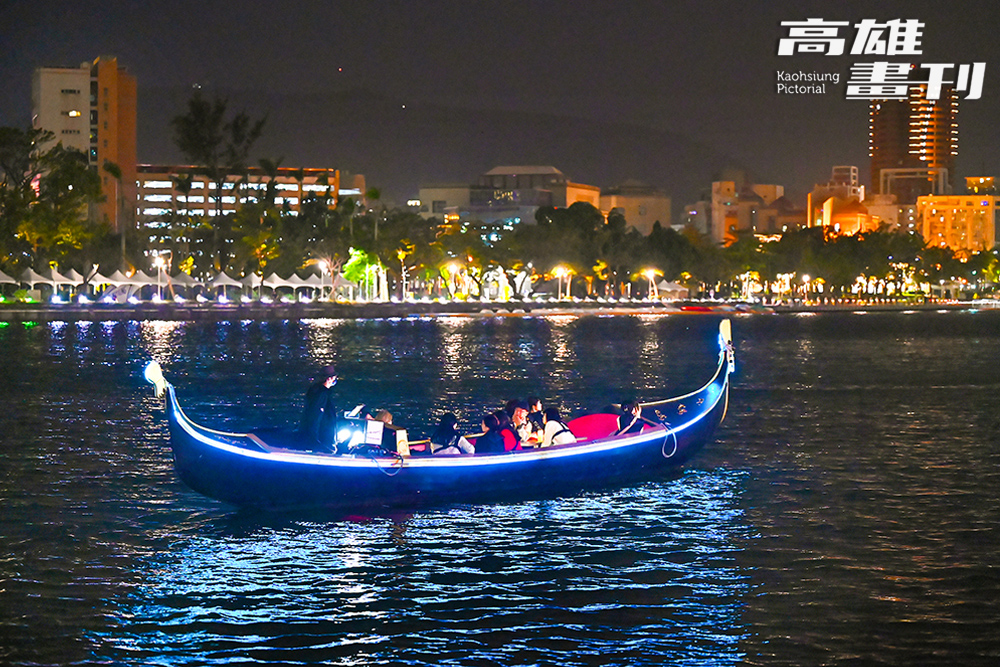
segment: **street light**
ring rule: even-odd
[[[658,289],[655,282],[655,278],[662,273],[653,268],[645,269],[642,274],[649,281],[649,294],[655,298],[658,298]]]
[[[162,273],[165,266],[165,261],[161,255],[157,255],[154,259],[153,263],[157,270],[157,301],[162,302]]]
[[[557,279],[557,299],[562,300],[562,277],[568,277],[568,271],[565,266],[560,265],[554,268],[553,273]],[[567,293],[570,291],[567,288]]]

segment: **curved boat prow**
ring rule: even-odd
[[[729,319],[725,319],[720,322],[720,346],[728,362],[727,374],[731,374],[735,369],[734,352],[731,322]]]
[[[144,377],[148,382],[154,386],[155,394],[159,399],[163,397],[167,387],[167,383],[163,375],[160,365],[155,361],[149,361],[144,370]]]

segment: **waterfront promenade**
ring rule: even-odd
[[[105,321],[139,320],[194,321],[283,320],[322,318],[343,319],[369,319],[432,316],[522,316],[528,314],[682,314],[759,314],[799,312],[950,310],[1000,308],[1000,301],[955,301],[922,303],[898,302],[873,303],[855,302],[832,304],[797,303],[766,306],[733,305],[717,302],[603,301],[584,300],[580,301],[524,301],[492,302],[456,301],[378,302],[362,303],[328,302],[266,304],[257,302],[224,304],[214,303],[177,304],[144,302],[135,304],[0,304],[0,322]]]

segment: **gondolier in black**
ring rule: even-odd
[[[333,388],[337,384],[338,377],[335,367],[331,365],[323,368],[321,374],[320,379],[312,384],[307,391],[305,399],[305,404],[299,430],[302,435],[310,444],[315,443],[315,448],[324,451],[333,451],[337,413]]]

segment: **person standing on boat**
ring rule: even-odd
[[[641,417],[641,407],[639,403],[633,400],[623,401],[621,405],[622,414],[618,418],[618,428],[615,435],[619,435],[629,433],[637,433],[641,431],[645,422]]]
[[[337,382],[338,378],[335,367],[331,365],[323,368],[321,374],[320,379],[312,384],[307,391],[305,399],[305,404],[299,430],[309,446],[313,446],[324,451],[333,451],[333,445],[337,416],[337,411],[333,389]]]

